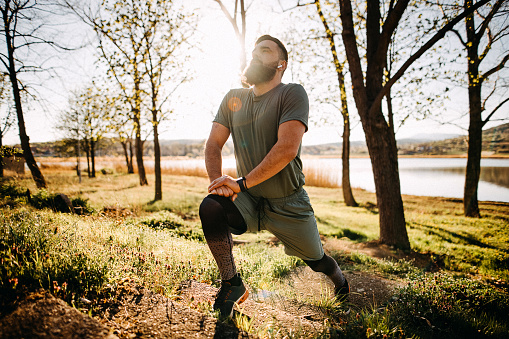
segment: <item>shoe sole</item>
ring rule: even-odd
[[[246,301],[249,295],[249,291],[246,289],[245,293],[233,304],[235,304],[239,305]],[[233,306],[230,314],[229,317],[232,318],[234,309],[233,310]]]

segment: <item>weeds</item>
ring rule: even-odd
[[[77,297],[100,288],[105,280],[106,274],[106,266],[94,255],[74,246],[75,236],[51,223],[51,219],[45,219],[38,215],[24,212],[22,213],[0,214],[0,259],[2,263],[1,287],[4,291],[9,289],[16,290],[19,286],[31,290],[42,287],[51,291],[69,302]]]

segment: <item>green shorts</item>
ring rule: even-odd
[[[279,239],[285,245],[285,253],[288,255],[296,256],[304,260],[320,260],[324,254],[313,210],[307,192],[302,188],[288,197],[267,199],[254,197],[247,192],[240,192],[234,203],[242,215],[247,225],[248,232],[256,232],[260,230],[267,230]]]

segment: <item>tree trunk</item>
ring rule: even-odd
[[[343,196],[346,206],[357,207],[358,205],[353,195],[350,182],[349,168],[350,146],[350,133],[349,122],[345,122],[343,131],[343,135],[342,156],[342,184]]]
[[[389,127],[386,125],[377,125],[363,122],[369,152],[373,170],[380,224],[380,241],[383,243],[405,249],[411,248],[406,230],[406,225],[402,200],[401,195],[397,154],[396,144]]]
[[[128,168],[128,172],[129,174],[133,174],[134,173],[133,160],[134,155],[133,146],[133,142],[131,138],[129,140],[129,157]]]
[[[143,156],[143,141],[141,137],[141,111],[140,104],[141,100],[140,95],[141,95],[140,84],[138,73],[136,68],[136,72],[134,76],[135,80],[134,89],[134,97],[133,116],[133,120],[135,128],[135,136],[136,158],[137,163],[140,186],[149,185],[146,177],[146,172],[144,167]]]
[[[135,120],[136,129],[135,146],[137,166],[138,170],[139,180],[141,186],[148,185],[148,182],[146,176],[146,172],[144,167],[143,156],[143,142],[141,138],[141,135],[140,120],[138,116]]]
[[[366,30],[367,42],[367,59],[368,63],[365,84],[354,30],[351,3],[347,0],[340,0],[341,19],[343,27],[342,36],[350,68],[354,98],[364,131],[372,165],[379,213],[380,231],[380,242],[404,249],[411,249],[406,228],[403,205],[401,196],[396,141],[380,109],[371,109],[375,99],[382,88],[384,63],[379,61],[387,59],[381,57],[385,49],[379,49],[380,25],[380,14],[379,1],[367,1],[368,10]]]
[[[161,154],[159,140],[158,136],[158,132],[157,113],[153,113],[153,122],[154,144],[154,148],[155,164],[154,162],[155,170],[155,194],[154,201],[162,200],[162,185],[161,162]]]
[[[11,31],[7,27],[4,32],[6,39],[9,63],[9,77],[11,82],[17,117],[21,145],[26,163],[38,188],[46,188],[47,186],[45,179],[36,162],[30,147],[29,137],[26,132],[25,124],[22,106],[16,71],[13,46],[13,40],[9,32]]]
[[[129,139],[124,140],[126,141],[121,141],[121,144],[123,148],[124,152],[125,162],[126,160],[127,172],[128,174],[134,173],[134,172],[132,161],[133,153],[132,145],[132,141]],[[129,143],[129,147],[128,149],[128,145]]]
[[[474,15],[471,14],[466,17],[466,21],[468,66],[468,79],[469,85],[468,89],[469,103],[469,120],[468,157],[467,161],[464,191],[464,216],[480,218],[480,213],[478,205],[478,183],[480,178],[482,143],[482,130],[483,126],[482,117],[481,86],[481,82],[479,78],[479,65],[478,42],[474,20]],[[472,6],[472,0],[465,0],[465,8]]]
[[[93,178],[97,177],[96,176],[95,165],[95,142],[93,138],[90,141],[90,149],[91,167],[91,173],[90,177]]]
[[[90,155],[90,144],[88,140],[89,139],[85,139],[85,149],[87,161],[87,174],[90,179],[91,176],[91,172]]]

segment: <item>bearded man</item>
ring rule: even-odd
[[[205,238],[219,268],[222,283],[214,304],[214,310],[219,310],[221,317],[232,317],[234,305],[242,303],[248,296],[248,291],[237,271],[232,252],[232,234],[241,234],[247,231],[254,232],[267,229],[285,245],[285,254],[300,257],[313,271],[325,273],[334,282],[336,298],[345,299],[351,289],[336,261],[324,253],[310,200],[303,186],[305,182],[300,155],[302,138],[308,127],[309,102],[306,92],[300,84],[282,84],[282,76],[288,65],[288,52],[280,40],[268,35],[263,35],[256,41],[251,63],[244,72],[243,81],[252,87],[245,89],[233,89],[226,94],[215,117],[205,150],[206,169],[211,183],[208,188],[209,193],[200,206],[200,217]],[[223,174],[221,150],[231,134],[234,145],[238,179]]]

